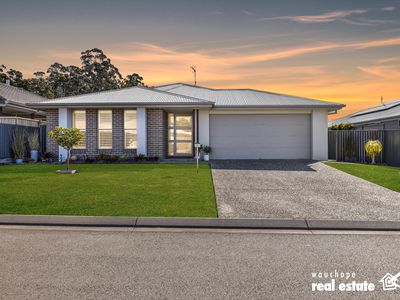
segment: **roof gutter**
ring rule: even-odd
[[[20,110],[28,113],[32,113],[36,114],[43,115],[45,116],[46,114],[44,111],[38,110],[34,108],[31,108],[26,105],[24,105],[20,103],[9,100],[6,100],[5,103],[1,104],[0,105],[0,106],[4,107],[8,107]]]

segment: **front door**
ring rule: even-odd
[[[193,156],[193,122],[191,114],[175,113],[168,113],[168,156]]]

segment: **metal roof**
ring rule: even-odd
[[[344,123],[349,123],[356,124],[372,122],[381,120],[390,119],[400,118],[400,99],[384,103],[380,105],[360,111],[344,117],[330,122],[330,126],[337,124]]]
[[[34,103],[42,101],[47,100],[47,99],[36,94],[25,90],[24,89],[15,87],[7,84],[0,83],[0,98],[1,98],[8,101],[17,102],[23,104],[30,103]]]
[[[133,87],[106,91],[80,95],[55,99],[32,104],[32,106],[39,107],[50,107],[73,106],[112,106],[137,105],[181,105],[212,106],[213,103],[209,101],[188,96],[170,93],[166,91],[156,90],[149,88],[147,87]]]
[[[208,100],[215,103],[215,107],[238,108],[264,107],[267,108],[297,108],[318,108],[339,109],[345,106],[343,104],[305,98],[251,89],[214,89],[180,83],[170,84],[157,87],[155,89],[166,91],[177,94]]]

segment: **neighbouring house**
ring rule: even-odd
[[[336,120],[329,123],[329,128],[333,125],[344,123],[352,123],[356,129],[363,130],[381,130],[400,129],[400,100],[395,100],[370,108],[357,112]]]
[[[36,94],[25,90],[24,89],[15,87],[8,84],[0,83],[0,117],[19,117],[33,119],[44,119],[46,115],[44,111],[36,109],[32,107],[27,105],[27,103],[34,103],[41,102],[47,100],[47,99]]]
[[[305,159],[324,160],[328,158],[328,128],[327,115],[343,108],[341,104],[249,89],[214,89],[178,83],[153,88],[135,87],[56,99],[30,104],[34,108],[47,111],[47,130],[52,130],[55,126],[79,128],[86,136],[81,144],[71,151],[76,155],[85,155],[92,157],[99,153],[118,155],[135,156],[141,154],[160,158],[179,157],[193,157],[195,143],[212,146],[211,159]],[[47,139],[47,150],[66,158],[66,152],[52,141]]]

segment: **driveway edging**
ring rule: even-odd
[[[400,221],[381,221],[377,220],[369,221],[338,220],[306,219],[230,219],[204,218],[177,218],[173,217],[169,218],[131,217],[80,216],[30,215],[0,215],[0,225],[50,226],[62,226],[71,227],[75,226],[90,227],[121,227],[144,228],[199,228],[222,229],[281,229],[304,230],[347,230],[390,231],[400,231]]]

